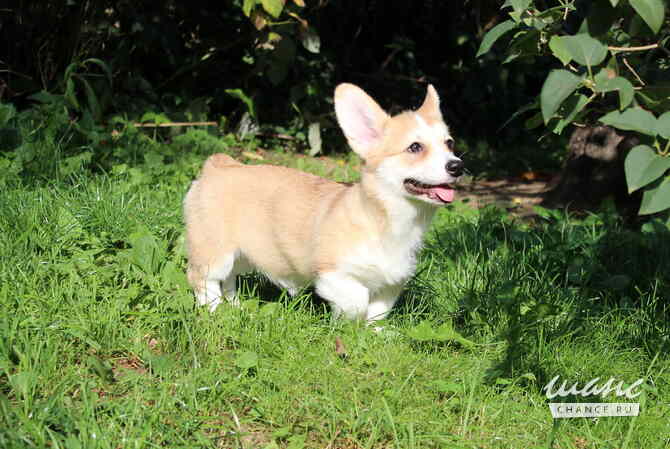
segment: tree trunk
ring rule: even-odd
[[[608,197],[613,198],[620,213],[627,216],[634,216],[639,208],[641,198],[640,194],[628,195],[624,170],[624,161],[627,154],[638,142],[636,137],[623,134],[613,128],[606,126],[577,127],[573,132],[569,141],[567,160],[561,173],[554,183],[555,187],[546,193],[542,205],[550,208],[565,207],[575,210],[594,210]]]

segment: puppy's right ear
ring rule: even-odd
[[[360,156],[365,159],[370,152],[382,143],[384,126],[389,117],[375,101],[360,88],[352,84],[344,83],[336,87],[334,100],[337,119],[352,149]]]

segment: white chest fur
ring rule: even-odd
[[[350,275],[358,280],[372,292],[379,290],[387,286],[398,286],[404,284],[415,272],[417,254],[421,246],[423,235],[428,223],[422,220],[402,230],[394,232],[390,230],[386,233],[367,240],[352,249],[351,253],[347,255],[337,270]]]

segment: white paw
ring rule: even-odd
[[[197,304],[200,306],[207,306],[210,312],[214,312],[221,302],[221,297],[219,296],[210,297],[205,294],[197,294]]]

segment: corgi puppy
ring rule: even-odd
[[[345,185],[286,167],[263,165],[247,166],[222,153],[208,158],[198,179],[194,181],[184,200],[188,262],[188,279],[194,290],[199,304],[214,310],[224,299],[236,305],[236,275],[256,269],[292,295],[308,283],[313,283],[317,293],[329,303],[335,316],[373,321],[385,318],[395,303],[405,283],[415,272],[417,253],[437,207],[453,202],[455,184],[464,171],[463,162],[453,154],[454,142],[441,114],[438,93],[430,86],[420,109],[390,116],[360,88],[352,84],[341,84],[336,88],[334,99],[336,116],[350,146],[364,160],[360,183]]]

